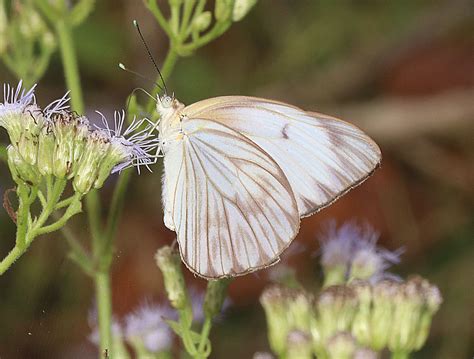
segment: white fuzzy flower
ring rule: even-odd
[[[21,113],[25,110],[27,106],[36,104],[34,92],[36,85],[32,86],[27,92],[22,86],[22,81],[20,81],[16,88],[12,87],[8,84],[3,84],[3,90],[4,96],[3,103],[0,103],[0,126],[4,126],[1,120],[12,115],[16,115]]]
[[[100,113],[104,127],[101,130],[105,131],[113,149],[119,155],[124,159],[112,169],[112,173],[119,172],[129,167],[136,166],[139,172],[141,166],[145,166],[149,169],[148,165],[154,162],[153,158],[159,143],[157,136],[153,134],[153,125],[148,123],[147,119],[138,120],[134,119],[128,127],[124,129],[125,115],[125,111],[115,111],[114,116],[114,129],[110,128],[104,116]]]

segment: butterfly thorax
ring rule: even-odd
[[[165,95],[157,98],[157,104],[156,109],[160,116],[159,133],[159,137],[162,149],[165,151],[169,144],[182,139],[183,135],[181,128],[182,112],[185,106],[175,98]]]

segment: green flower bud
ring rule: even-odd
[[[311,337],[308,333],[301,331],[297,330],[293,330],[288,334],[287,339],[287,350],[285,358],[290,359],[309,359],[313,358],[312,353]]]
[[[423,290],[423,294],[425,301],[425,306],[423,311],[421,317],[418,327],[418,332],[416,336],[414,347],[415,350],[419,350],[425,343],[429,333],[430,328],[433,315],[437,312],[442,302],[442,298],[441,294],[439,290],[436,286],[430,284]]]
[[[353,289],[349,287],[340,285],[342,286],[332,286],[322,291],[316,301],[316,309],[317,313],[316,318],[317,331],[322,341],[324,341],[331,336],[340,331],[349,331],[358,305],[358,299]]]
[[[220,313],[227,294],[227,289],[231,281],[230,279],[222,279],[220,280],[212,280],[208,282],[207,289],[204,301],[204,311],[206,318],[213,318]]]
[[[53,157],[53,171],[55,176],[59,178],[63,178],[71,172],[74,156],[74,148],[76,131],[75,124],[75,120],[72,114],[66,112],[54,113],[52,117],[53,127],[53,131],[56,141],[56,145]]]
[[[414,348],[415,335],[417,331],[417,326],[421,318],[421,314],[423,307],[423,298],[418,287],[419,283],[407,282],[398,286],[398,290],[395,294],[392,299],[394,303],[394,321],[391,328],[391,336],[389,337],[388,346],[391,351],[398,352],[411,352]]]
[[[352,334],[357,340],[361,344],[368,347],[371,343],[372,337],[371,318],[372,296],[372,289],[369,283],[364,281],[354,281],[349,285],[354,291],[358,299],[359,304],[354,317],[352,325]]]
[[[233,21],[237,22],[243,19],[257,2],[257,0],[235,0],[232,16]]]
[[[438,309],[441,302],[441,297],[437,288],[433,286],[426,280],[418,276],[411,278],[402,285],[399,286],[399,290],[393,299],[395,303],[395,311],[394,315],[397,320],[393,323],[391,336],[387,345],[391,351],[409,353],[418,349],[423,345],[428,335],[431,321],[434,312]]]
[[[75,132],[73,148],[72,164],[70,172],[68,176],[69,179],[75,176],[81,164],[81,157],[83,156],[90,134],[89,121],[85,116],[81,116],[74,119]]]
[[[112,169],[118,164],[126,160],[130,155],[125,151],[125,147],[117,141],[112,141],[107,153],[103,160],[98,173],[97,179],[94,183],[94,188],[100,188],[103,184],[110,174]]]
[[[372,338],[370,346],[374,350],[378,351],[384,348],[387,344],[392,332],[392,327],[395,321],[398,321],[398,318],[395,318],[394,314],[395,305],[393,301],[394,296],[398,294],[400,284],[396,282],[388,280],[378,282],[373,288],[373,299],[371,321]]]
[[[357,347],[355,339],[350,333],[346,332],[339,332],[329,338],[326,346],[329,359],[352,359]]]
[[[193,20],[192,27],[194,31],[198,32],[202,32],[206,30],[210,26],[212,19],[212,15],[210,11],[204,11],[198,16]]]
[[[360,279],[367,280],[379,272],[379,268],[381,268],[382,264],[382,259],[375,250],[369,248],[360,250],[355,253],[351,264],[350,273],[349,277],[353,279]]]
[[[48,123],[43,127],[39,136],[38,137],[38,147],[37,166],[40,174],[44,176],[53,174],[53,156],[55,148],[55,138],[52,131],[52,124]]]
[[[13,178],[17,183],[22,182],[32,185],[38,184],[41,178],[39,173],[36,167],[26,163],[20,155],[17,149],[13,146],[9,146],[7,150],[8,158],[8,164]]]
[[[101,163],[106,155],[107,155],[110,143],[106,136],[100,131],[94,131],[88,136],[86,146],[85,144],[84,152],[79,161],[76,175],[74,176],[73,183],[74,190],[84,194],[89,192],[97,178]],[[71,146],[69,154],[72,161],[73,152],[74,148]]]
[[[260,301],[265,311],[268,329],[268,338],[270,346],[273,352],[280,356],[284,355],[286,348],[286,342],[288,334],[291,329],[289,326],[287,312],[287,306],[286,289],[283,287],[275,285],[265,289],[260,298]]]
[[[52,32],[48,31],[45,31],[42,36],[41,40],[44,47],[49,50],[53,50],[56,46],[56,40]]]
[[[180,255],[169,246],[164,246],[158,250],[155,256],[156,262],[162,273],[165,287],[169,301],[174,308],[178,310],[186,310],[189,306],[189,299],[186,288],[183,274],[182,271]]]
[[[292,289],[287,290],[287,307],[288,305],[287,313],[289,320],[290,328],[300,330],[306,332],[310,332],[310,321],[312,314],[312,309],[313,297],[308,293],[302,290]]]
[[[228,20],[231,18],[233,10],[232,5],[232,0],[216,0],[215,3],[214,15],[217,21],[219,22],[223,22]]]

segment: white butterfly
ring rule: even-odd
[[[365,134],[353,125],[329,116],[305,111],[284,103],[258,98],[235,96],[220,97],[204,100],[186,107],[176,99],[165,95],[157,98],[157,110],[161,117],[159,124],[160,148],[164,156],[163,193],[164,224],[176,233],[182,259],[190,270],[200,276],[210,279],[242,275],[276,263],[298,232],[301,218],[312,214],[327,206],[351,189],[363,182],[380,165],[381,155],[379,147]]]

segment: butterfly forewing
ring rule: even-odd
[[[264,267],[275,261],[295,236],[299,227],[299,214],[294,194],[287,178],[276,161],[253,141],[226,125],[209,119],[187,118],[181,123],[183,139],[169,147],[165,155],[166,195],[165,211],[171,213],[173,225],[176,231],[183,260],[192,271],[206,278],[216,278],[239,275]]]
[[[326,206],[346,192],[366,179],[380,163],[381,157],[380,148],[358,128],[346,122],[325,115],[303,111],[296,107],[279,102],[257,98],[238,96],[227,96],[208,99],[186,107],[183,111],[190,119],[197,117],[214,121],[226,125],[249,139],[270,155],[283,171],[291,186],[296,198],[300,216],[307,216]]]

